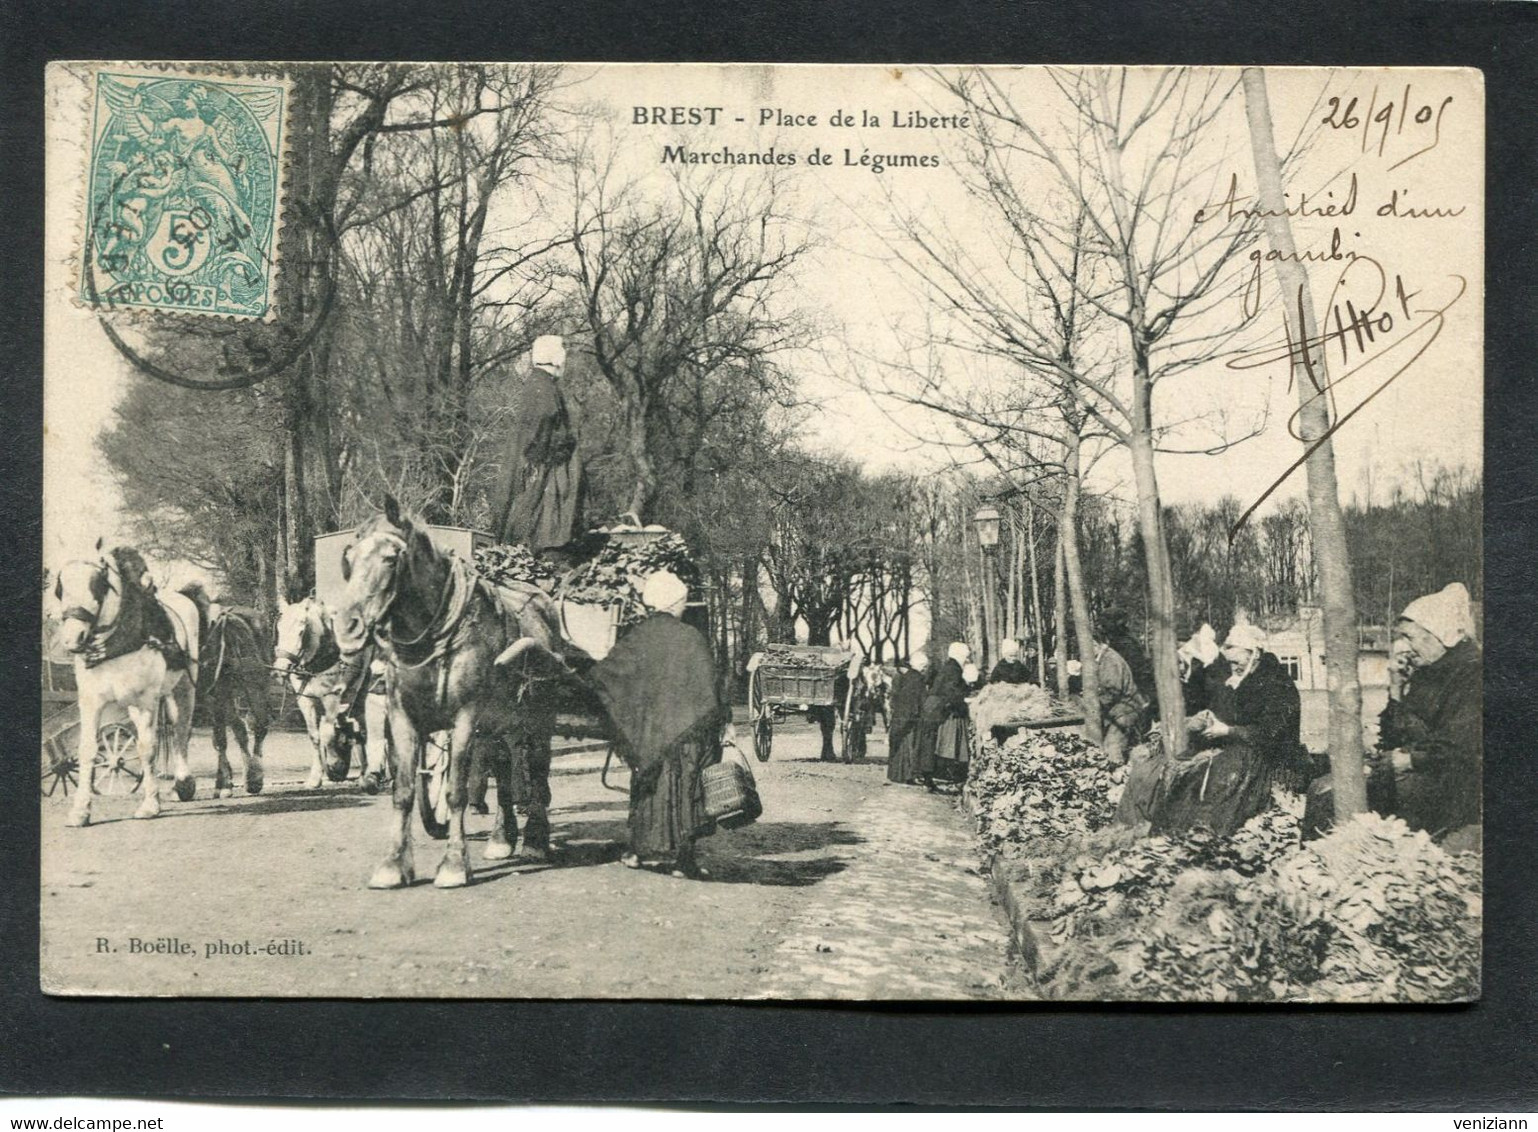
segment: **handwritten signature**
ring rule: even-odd
[[[1441,306],[1410,305],[1423,291],[1409,289],[1402,275],[1395,273],[1392,300],[1385,305],[1389,292],[1388,274],[1379,261],[1360,254],[1341,269],[1326,305],[1327,314],[1316,337],[1295,336],[1293,320],[1283,311],[1285,344],[1261,346],[1227,362],[1229,369],[1246,370],[1271,366],[1285,359],[1289,366],[1289,393],[1301,368],[1313,391],[1288,418],[1288,434],[1305,445],[1302,453],[1241,515],[1230,530],[1231,540],[1254,512],[1330,438],[1408,370],[1439,337],[1446,323],[1446,314],[1468,291],[1467,279],[1457,274],[1447,276],[1457,289]],[[1342,386],[1381,358],[1410,351],[1409,356],[1343,413],[1336,397]],[[1344,295],[1350,276],[1361,269],[1376,272],[1376,291],[1371,302],[1361,306]],[[1299,428],[1300,417],[1320,399],[1326,399],[1330,425],[1316,437],[1305,437]],[[1329,374],[1327,356],[1332,343],[1339,348],[1341,365],[1350,367],[1337,376]],[[1300,287],[1296,302],[1298,330],[1307,325],[1304,296]]]

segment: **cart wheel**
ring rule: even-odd
[[[424,745],[417,794],[418,812],[426,833],[435,840],[445,840],[448,836],[447,773],[450,753],[449,740],[446,735],[441,745],[435,737],[430,737]]]
[[[105,725],[98,730],[98,740],[93,781],[93,791],[99,795],[114,796],[131,794],[139,787],[146,771],[137,744],[137,732],[130,723],[114,722]]]
[[[766,714],[758,718],[755,725],[754,736],[754,748],[757,759],[761,762],[767,762],[770,758],[772,749],[773,725],[770,716]]]
[[[68,797],[70,791],[78,785],[78,758],[61,744],[50,742],[45,745],[42,772],[42,794],[51,798],[57,791],[62,797]]]

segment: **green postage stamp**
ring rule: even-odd
[[[79,296],[86,304],[103,309],[145,309],[261,320],[274,317],[282,201],[285,128],[290,93],[284,81],[176,71],[145,72],[106,65],[96,68]]]

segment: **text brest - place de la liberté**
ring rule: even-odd
[[[718,127],[731,123],[778,129],[848,128],[906,130],[966,130],[971,126],[968,115],[938,115],[919,110],[891,110],[884,119],[880,112],[836,110],[828,115],[792,112],[772,107],[759,107],[751,114],[733,114],[721,106],[633,106],[631,120],[632,126],[669,126]],[[803,164],[814,167],[856,167],[878,174],[890,169],[939,168],[942,163],[938,154],[880,153],[864,148],[815,146],[802,154],[771,146],[763,150],[735,148],[731,146],[697,148],[681,144],[664,144],[661,153],[661,164],[716,165],[758,165],[787,167]]]

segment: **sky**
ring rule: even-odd
[[[672,151],[794,154],[796,164],[778,167],[798,220],[818,242],[793,279],[793,295],[824,329],[816,348],[785,359],[818,407],[804,422],[804,443],[851,455],[873,469],[939,470],[956,459],[942,418],[866,391],[913,357],[907,348],[932,318],[915,275],[899,263],[900,217],[915,216],[950,233],[980,263],[998,251],[987,216],[966,193],[959,112],[929,71],[897,67],[668,65],[577,68],[569,97],[598,114],[595,144],[613,150],[615,174],[644,193],[662,191],[680,167],[663,159]],[[1477,73],[1466,71],[1326,71],[1269,70],[1271,106],[1279,144],[1316,124],[1315,144],[1288,181],[1288,192],[1340,204],[1355,175],[1356,204],[1350,217],[1294,217],[1298,247],[1326,250],[1338,225],[1344,247],[1381,267],[1388,289],[1372,314],[1409,313],[1360,351],[1346,343],[1355,372],[1339,388],[1342,413],[1382,386],[1334,438],[1343,495],[1362,494],[1369,479],[1380,493],[1414,460],[1480,467],[1482,428],[1483,91]],[[45,560],[52,562],[126,533],[116,493],[94,444],[127,384],[127,370],[90,313],[72,302],[86,152],[88,87],[62,68],[49,69],[45,335]],[[1156,393],[1156,417],[1226,409],[1237,423],[1265,417],[1263,433],[1221,455],[1160,456],[1157,473],[1167,503],[1208,500],[1232,493],[1251,503],[1297,458],[1301,448],[1286,429],[1296,398],[1285,360],[1242,370],[1217,362],[1169,378]],[[1254,181],[1241,100],[1237,94],[1212,129],[1214,204],[1233,175],[1245,193]],[[1050,137],[1063,121],[1055,87],[1041,68],[999,72],[1017,108]],[[1327,300],[1339,265],[1311,268],[1319,310],[1373,304],[1375,266],[1352,264],[1333,305]],[[1125,495],[1130,477],[1124,460],[1114,452],[1096,466],[1091,486]],[[1458,216],[1414,219],[1376,215],[1397,190],[1396,207],[1461,208]],[[1270,309],[1257,318],[1253,333],[1280,338],[1281,312]],[[881,155],[920,156],[927,165],[873,171]],[[1276,498],[1301,493],[1301,473],[1286,481]],[[941,357],[958,382],[966,359]],[[764,172],[756,166],[735,173],[748,186]],[[1444,306],[1462,287],[1463,294],[1438,318],[1421,312]],[[1395,280],[1405,280],[1403,313],[1394,294]],[[1275,284],[1263,266],[1262,288]]]

